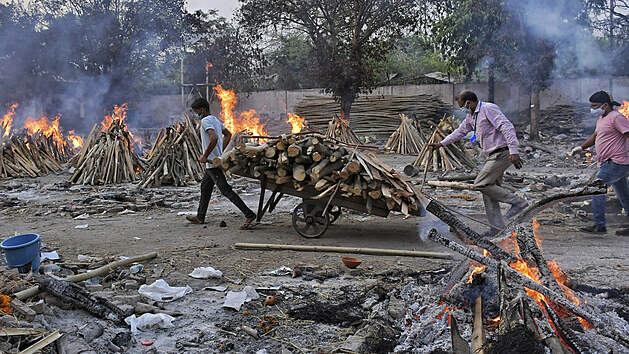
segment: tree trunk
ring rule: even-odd
[[[540,110],[539,89],[531,89],[530,104],[531,105],[530,112],[530,141],[539,141],[539,126],[540,114]]]
[[[494,65],[490,63],[488,70],[488,100],[486,101],[493,103],[495,102],[495,76]]]
[[[351,111],[351,107],[355,99],[355,96],[353,92],[346,92],[341,94],[341,119],[348,124],[349,124],[350,117]]]

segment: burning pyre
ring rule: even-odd
[[[45,115],[38,118],[27,117],[20,132],[14,130],[14,120],[19,104],[15,103],[8,107],[7,112],[0,121],[0,161],[0,177],[34,177],[53,172],[60,172],[61,164],[67,161],[74,151],[82,146],[82,139],[72,131],[63,135],[59,122],[61,117],[58,115],[50,121]]]
[[[140,172],[138,167],[137,158],[133,148],[135,140],[133,134],[127,129],[126,118],[127,105],[114,106],[114,110],[100,123],[95,124],[82,149],[72,160],[72,165],[76,167],[70,179],[71,183],[84,184],[104,184],[134,182],[138,179],[137,173]]]

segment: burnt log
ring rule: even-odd
[[[55,279],[51,277],[43,277],[39,283],[39,289],[60,298],[64,301],[72,304],[77,307],[85,310],[94,315],[104,319],[110,320],[116,323],[122,323],[125,317],[124,312],[119,308],[108,300],[91,294],[80,286],[70,282]]]

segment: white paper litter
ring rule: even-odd
[[[210,290],[214,291],[223,292],[227,290],[227,287],[221,286],[213,286],[211,287],[207,287],[202,290]]]
[[[223,274],[220,270],[216,270],[212,267],[198,267],[200,268],[196,268],[188,275],[194,278],[201,279],[217,278],[221,278]]]
[[[141,316],[137,318],[135,314],[125,318],[125,322],[131,326],[131,332],[135,335],[142,331],[152,327],[164,328],[173,328],[174,326],[171,322],[176,319],[169,315],[161,313],[156,314],[146,313]]]
[[[85,220],[89,218],[89,214],[88,213],[84,213],[84,214],[79,215],[75,217],[74,216],[74,220]]]
[[[47,259],[52,260],[58,260],[59,258],[59,256],[57,252],[55,251],[51,252],[41,252],[41,261],[43,261]]]
[[[86,229],[88,228],[88,224],[81,224],[83,225],[79,225],[75,226],[75,229]]]
[[[197,212],[195,211],[182,211],[177,213],[178,216],[183,216],[192,215],[196,216]]]
[[[269,272],[270,275],[283,276],[288,275],[292,275],[293,271],[290,267],[286,266],[281,266],[281,267],[275,270]]]
[[[119,215],[123,215],[135,213],[135,211],[128,209],[126,209],[118,213]]]
[[[194,291],[188,286],[184,287],[171,287],[167,282],[162,279],[158,279],[153,283],[149,285],[144,285],[140,286],[138,292],[142,295],[146,296],[154,300],[162,302],[168,302],[176,300]]]
[[[227,293],[223,307],[232,308],[236,310],[236,311],[240,311],[240,309],[244,303],[252,300],[256,300],[260,298],[259,294],[255,290],[252,286],[247,286],[242,290],[237,292],[235,291],[230,291]]]

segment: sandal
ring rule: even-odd
[[[189,222],[197,224],[204,224],[204,221],[201,220],[196,217],[198,216],[189,215],[185,217]]]
[[[247,218],[245,223],[239,228],[242,230],[246,230],[250,229],[259,224],[259,223],[254,220],[256,220],[256,216],[254,216],[250,218]]]

